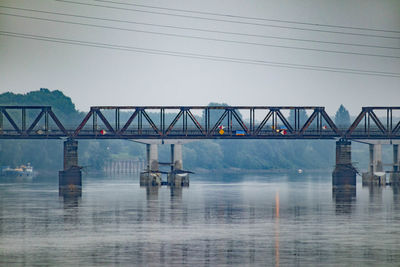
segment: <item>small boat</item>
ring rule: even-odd
[[[34,174],[33,168],[29,163],[26,165],[22,165],[18,167],[14,168],[10,168],[9,166],[1,167],[0,170],[0,177],[11,178],[24,178],[29,179],[33,178]]]
[[[297,171],[299,174],[303,173],[303,170],[302,169],[298,169]]]

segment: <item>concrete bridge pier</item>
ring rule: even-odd
[[[378,143],[374,143],[376,144],[369,144],[369,151],[370,159],[369,168],[368,172],[363,173],[362,176],[362,181],[363,185],[386,185],[386,175],[384,171],[383,172],[382,155],[382,144]]]
[[[393,147],[393,167],[392,172],[390,175],[390,181],[391,185],[399,186],[400,184],[400,153],[399,146],[398,144],[394,144]]]
[[[183,170],[183,165],[182,148],[182,144],[171,144],[171,171],[168,175],[167,180],[168,185],[177,187],[182,186],[189,186],[189,173],[179,173],[180,170]]]
[[[159,172],[158,155],[158,145],[156,144],[146,144],[147,163],[147,167],[145,171],[140,173],[140,186],[161,186],[161,173]]]
[[[353,166],[351,160],[351,142],[345,139],[341,139],[336,142],[336,165],[334,170],[332,174],[332,182],[333,188],[351,188],[356,187],[356,175],[357,171]]]
[[[78,142],[72,139],[68,139],[68,140],[64,142],[64,159],[63,170],[59,172],[59,194],[70,193],[81,193],[82,183],[82,178],[81,169],[78,165]]]

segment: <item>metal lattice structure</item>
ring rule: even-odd
[[[355,120],[343,136],[348,139],[399,139],[400,133],[400,123],[399,118],[395,118],[393,115],[394,111],[400,111],[400,107],[363,107],[362,110]],[[375,112],[380,111],[384,113],[385,117],[379,118]]]
[[[393,110],[400,110],[400,107],[365,107],[349,128],[338,128],[325,111],[324,107],[313,106],[299,107],[243,106],[149,106],[142,107],[128,106],[100,106],[92,107],[82,121],[70,122],[64,125],[49,106],[0,106],[0,139],[55,139],[65,137],[75,139],[331,139],[335,138],[356,139],[400,139],[400,122],[394,122]],[[386,110],[386,123],[382,123],[382,119],[375,114],[373,110]]]

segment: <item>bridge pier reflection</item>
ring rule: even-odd
[[[353,204],[356,200],[356,187],[337,187],[332,189],[332,198],[334,199],[335,203],[336,210],[336,214],[351,214],[353,210]]]

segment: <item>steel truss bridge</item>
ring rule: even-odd
[[[314,106],[292,107],[264,106],[112,106],[98,106],[92,107],[82,120],[70,121],[63,121],[55,114],[50,106],[0,106],[0,139],[56,139],[61,138],[84,139],[331,139],[335,138],[354,139],[400,139],[400,107],[364,107],[351,125],[345,128],[336,125],[326,112],[324,107]],[[392,114],[398,112],[398,118]]]

